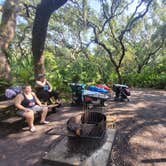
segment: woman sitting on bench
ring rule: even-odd
[[[33,93],[30,85],[27,85],[23,87],[23,93],[18,94],[15,98],[15,105],[19,110],[15,113],[20,116],[25,117],[27,121],[31,132],[34,132],[36,130],[34,126],[34,114],[37,112],[41,112],[41,118],[40,122],[41,124],[45,124],[49,123],[46,119],[45,121],[48,110],[47,106],[42,105],[40,101],[36,96],[34,92]]]
[[[44,74],[39,74],[38,79],[36,81],[36,93],[39,99],[40,99],[44,102],[46,102],[55,103],[60,105],[61,101],[60,103],[59,95],[59,92],[55,91],[52,90],[52,87],[48,80],[46,79]],[[49,100],[51,99],[55,100],[53,101]]]

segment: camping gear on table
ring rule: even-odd
[[[85,84],[73,83],[71,83],[69,84],[72,90],[72,104],[85,104],[87,108],[87,105],[91,104],[92,108],[94,106],[92,105],[97,105],[106,106],[106,102],[105,102],[109,97],[109,96],[105,94],[108,93],[108,90],[102,89],[104,88],[99,88],[95,86],[90,86],[93,90],[94,91],[88,90],[85,89]],[[94,90],[98,89],[97,90],[97,91]],[[101,92],[98,92],[99,91]]]
[[[96,86],[92,86],[94,85],[90,86],[86,89],[88,90],[96,92],[104,93],[108,93],[109,91],[103,88]]]
[[[83,100],[86,105],[86,107],[90,107],[88,106],[93,107],[95,105],[107,106],[107,103],[106,102],[109,98],[109,96],[103,93],[91,91],[89,90],[83,90],[82,97],[83,95]]]
[[[110,90],[110,86],[109,88],[106,84],[97,84],[96,86],[100,88],[102,88],[109,91]]]
[[[124,101],[126,98],[129,102],[128,96],[132,95],[130,93],[129,87],[126,85],[118,84],[114,84],[112,90],[113,88],[114,93],[115,91],[115,96],[114,100],[117,101]]]
[[[72,94],[72,104],[82,104],[82,93],[85,88],[85,84],[75,83],[69,83],[70,88],[71,86]]]

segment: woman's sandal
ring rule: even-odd
[[[51,122],[44,120],[46,121],[40,121],[40,124],[49,124]]]
[[[35,132],[36,130],[36,128],[34,126],[30,128],[30,132]]]

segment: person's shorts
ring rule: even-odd
[[[30,108],[29,109],[33,110],[34,114],[38,112],[42,112],[43,111],[43,107],[39,106],[40,105],[36,105]],[[26,113],[22,110],[19,110],[15,113],[19,116],[20,116],[24,117],[24,113]]]

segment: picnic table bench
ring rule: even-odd
[[[5,101],[0,101],[0,109],[6,108],[12,105],[14,105],[14,100],[7,100]]]
[[[16,113],[17,109],[14,104],[14,99],[12,99],[10,100],[0,101],[0,122],[5,122],[12,123],[16,121],[23,120],[24,118],[17,115]],[[48,105],[48,107],[49,111],[53,110],[52,109],[57,107],[59,105],[55,104],[52,104]],[[35,116],[38,116],[38,114],[35,114]]]

